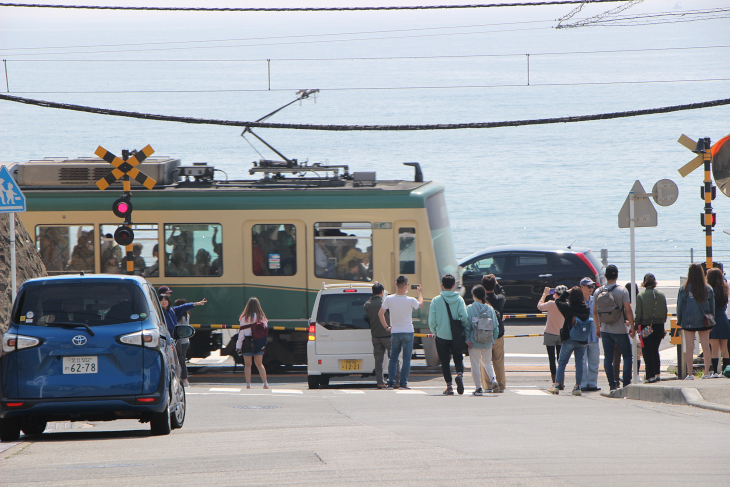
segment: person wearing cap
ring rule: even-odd
[[[593,295],[594,299],[593,316],[596,323],[596,335],[601,338],[604,352],[604,368],[611,390],[617,389],[619,384],[614,374],[613,365],[614,347],[618,346],[624,361],[623,374],[623,387],[631,384],[632,374],[633,355],[629,335],[633,338],[635,334],[633,313],[629,295],[625,288],[617,285],[618,275],[618,269],[614,264],[606,267],[605,275],[607,283],[596,290]],[[614,305],[623,311],[617,318],[613,318],[612,309],[599,310],[601,298],[610,293]],[[629,334],[627,334],[626,324],[628,320]]]
[[[598,337],[596,336],[595,322],[591,322],[591,329],[586,350],[584,357],[584,371],[581,382],[581,392],[593,392],[602,390],[597,385],[600,357],[600,349]],[[596,284],[590,277],[585,277],[580,282],[580,287],[583,293],[586,303],[589,307],[591,316],[593,316],[593,294]]]
[[[556,371],[556,360],[560,353],[562,342],[560,336],[560,330],[564,323],[564,317],[557,307],[556,302],[567,289],[565,285],[559,285],[553,291],[553,300],[547,300],[550,295],[550,288],[546,287],[540,300],[537,306],[538,310],[547,314],[546,324],[543,333],[544,341],[548,354],[551,377],[551,383],[555,383]]]
[[[171,296],[172,292],[172,290],[167,286],[162,285],[158,289],[158,296]]]

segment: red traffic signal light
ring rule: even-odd
[[[132,229],[126,225],[122,225],[115,230],[114,237],[115,242],[121,246],[125,246],[132,244],[134,237],[134,233]]]
[[[716,213],[707,214],[702,212],[701,217],[701,224],[704,228],[708,223],[713,227],[716,225],[717,219]],[[709,223],[706,217],[708,216],[711,215],[711,219]]]
[[[127,221],[131,221],[131,215],[133,208],[131,201],[129,196],[124,196],[114,201],[112,208],[114,214],[118,217],[123,218]]]

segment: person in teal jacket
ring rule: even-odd
[[[472,395],[479,396],[483,395],[481,375],[482,366],[489,378],[491,392],[498,392],[500,388],[496,380],[494,369],[492,365],[492,347],[499,334],[499,330],[497,318],[494,308],[486,301],[487,295],[486,290],[481,285],[473,286],[472,293],[474,302],[467,307],[468,322],[466,328],[466,338],[471,366],[471,372],[476,388]],[[493,329],[492,336],[489,336],[487,341],[480,342],[476,340],[478,321],[480,317],[491,320]]]
[[[450,369],[450,363],[452,355],[457,374],[456,381],[458,394],[463,394],[464,390],[463,381],[463,350],[460,348],[466,345],[455,343],[452,336],[450,320],[446,304],[448,304],[453,320],[461,320],[465,330],[468,324],[468,317],[464,301],[460,295],[453,290],[456,282],[454,275],[447,274],[442,277],[442,286],[443,290],[440,295],[433,298],[430,306],[428,323],[431,331],[435,336],[435,341],[438,355],[441,362],[442,372],[447,386],[443,395],[453,395],[452,376]]]

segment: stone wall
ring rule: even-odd
[[[12,298],[11,261],[9,230],[9,215],[15,214],[5,213],[0,215],[0,331],[4,331],[8,327]],[[35,248],[33,241],[20,220],[16,215],[15,221],[16,239],[16,266],[17,276],[16,280],[18,289],[27,279],[48,275],[46,270]]]

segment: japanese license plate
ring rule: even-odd
[[[341,360],[341,371],[360,371],[362,367],[362,360]]]
[[[63,374],[83,374],[98,373],[98,356],[83,356],[81,357],[63,357]]]

